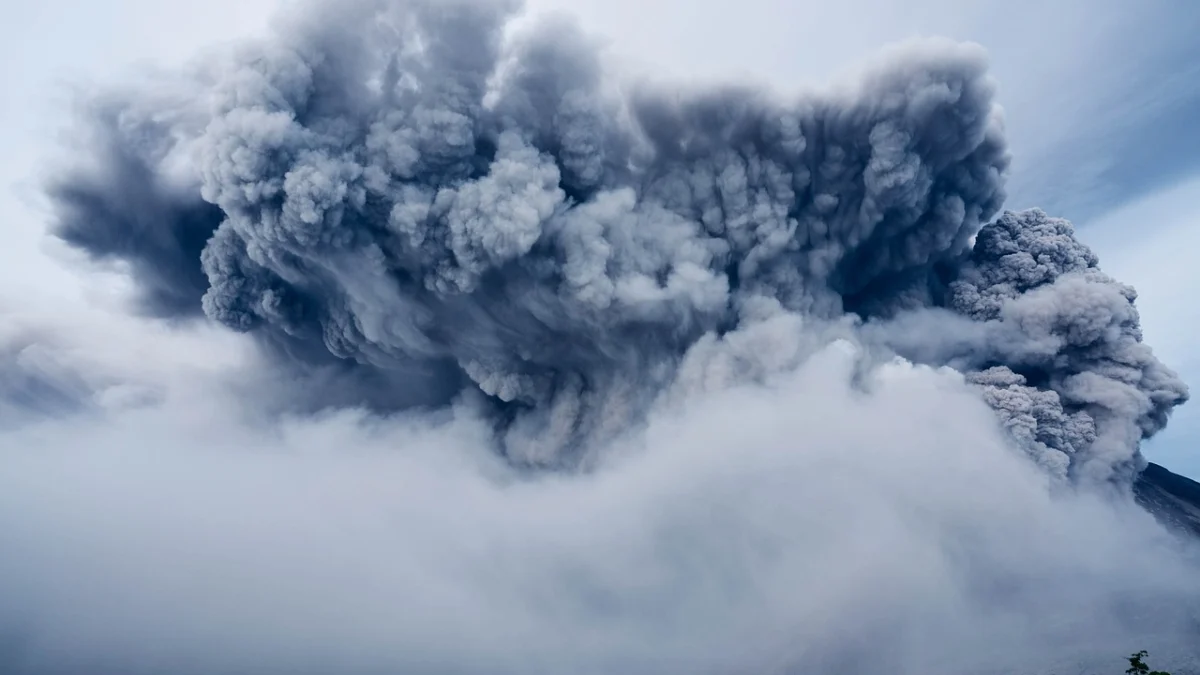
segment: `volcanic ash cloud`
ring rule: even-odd
[[[89,97],[71,162],[48,183],[56,235],[99,261],[121,263],[136,283],[140,312],[187,332],[204,320],[259,346],[235,367],[138,369],[149,395],[88,406],[90,385],[121,380],[122,363],[104,362],[76,378],[69,359],[32,361],[26,342],[0,343],[0,372],[19,373],[24,385],[0,389],[13,470],[0,475],[0,584],[0,625],[22,626],[29,672],[71,672],[71,658],[123,672],[323,672],[554,673],[772,672],[797,665],[835,673],[960,673],[1115,663],[1140,647],[1186,656],[1200,579],[1163,532],[1119,494],[1143,464],[1139,443],[1161,429],[1188,389],[1142,342],[1134,290],[1106,276],[1068,223],[1039,211],[1001,212],[1009,157],[984,51],[973,45],[927,40],[892,48],[852,86],[790,100],[747,87],[614,86],[589,38],[564,19],[516,26],[517,5],[451,1],[312,4],[281,20],[271,37]],[[88,330],[58,336],[87,354]]]

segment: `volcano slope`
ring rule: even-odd
[[[1163,523],[1175,529],[1200,537],[1200,483],[1186,477],[1178,475],[1155,463],[1150,463],[1139,475],[1134,483],[1134,493],[1137,501]]]

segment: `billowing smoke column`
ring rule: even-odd
[[[293,21],[275,41],[252,45],[220,61],[104,97],[90,107],[96,165],[73,171],[53,185],[59,236],[98,257],[125,260],[141,286],[146,310],[169,318],[199,314],[260,337],[283,362],[303,369],[341,364],[365,382],[358,396],[331,401],[394,408],[443,405],[466,390],[493,410],[499,447],[514,463],[571,466],[630,423],[672,382],[690,346],[780,314],[802,317],[810,324],[868,324],[858,335],[912,358],[966,371],[1015,438],[1052,472],[1106,480],[1139,468],[1138,442],[1162,427],[1170,410],[1187,398],[1186,387],[1141,344],[1133,291],[1104,276],[1068,224],[1036,212],[1000,216],[1008,158],[983,52],[970,44],[920,43],[894,51],[853,90],[785,103],[755,90],[668,91],[644,87],[627,96],[608,93],[594,49],[572,26],[557,21],[507,37],[515,5],[414,1],[362,4]]]
[[[1109,470],[1134,460],[1128,450],[1164,427],[1170,410],[1184,400],[1188,392],[1176,374],[1159,362],[1141,339],[1134,289],[1112,280],[1097,268],[1097,256],[1073,238],[1070,224],[1035,210],[1021,214],[1008,213],[981,231],[968,262],[950,287],[949,306],[968,317],[995,325],[997,338],[990,347],[997,365],[968,377],[985,386],[985,396],[1019,438],[1033,445],[1040,460],[1065,468],[1073,455],[1086,460],[1079,466],[1097,478],[1106,478]]]

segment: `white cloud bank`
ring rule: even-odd
[[[11,429],[2,435],[5,468],[0,477],[0,632],[7,671],[22,673],[375,673],[603,673],[808,672],[868,673],[1033,672],[1081,663],[1109,666],[1134,649],[1150,647],[1163,664],[1188,662],[1200,578],[1175,541],[1131,505],[1057,488],[1000,434],[993,413],[952,373],[897,362],[864,372],[863,353],[845,340],[827,342],[783,319],[751,326],[720,350],[694,352],[674,394],[661,400],[645,428],[631,429],[591,473],[534,477],[514,473],[490,452],[490,430],[466,402],[444,415],[377,418],[351,411],[275,422],[249,417],[228,383],[246,378],[254,361],[234,358],[200,376],[175,364],[143,369],[141,383],[159,394],[152,402],[107,399],[98,413]],[[728,359],[770,353],[779,369],[755,383],[729,376]],[[94,372],[124,370],[136,353],[91,358]],[[163,348],[194,337],[165,334],[153,341]]]

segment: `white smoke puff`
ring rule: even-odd
[[[484,269],[502,264],[528,253],[541,236],[542,224],[563,202],[566,194],[558,187],[560,174],[550,157],[541,157],[536,149],[526,146],[514,133],[500,135],[496,158],[486,177],[457,189],[439,193],[435,203],[449,203],[444,217],[449,234],[449,243],[458,271],[451,287],[460,292],[471,292]]]
[[[487,395],[496,397],[505,402],[521,400],[529,402],[537,402],[541,397],[541,388],[532,377],[516,373],[509,373],[491,368],[477,361],[473,361],[461,365],[468,376],[479,385],[480,389]]]
[[[157,323],[124,316],[114,316],[104,308],[57,298],[52,303],[41,296],[43,291],[31,291],[14,297],[0,297],[0,427],[4,431],[30,426],[53,425],[61,419],[80,415],[92,419],[160,403],[168,382],[176,378],[205,380],[246,358],[247,350],[227,335],[209,330],[178,332]]]

